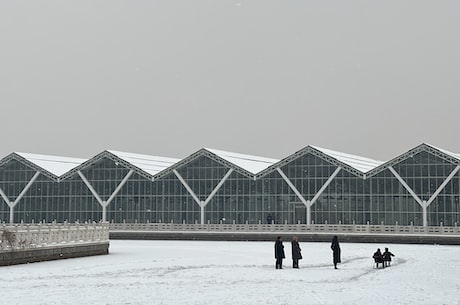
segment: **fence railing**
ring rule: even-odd
[[[426,227],[422,226],[376,225],[353,225],[331,224],[314,224],[310,225],[302,224],[202,224],[186,224],[164,223],[110,223],[109,227],[111,231],[155,231],[164,232],[168,231],[213,232],[248,232],[252,233],[263,232],[287,232],[310,233],[349,233],[366,234],[370,233],[375,234],[411,234],[416,235],[427,234],[460,235],[459,227],[437,226],[430,226]]]
[[[6,225],[0,226],[0,250],[23,249],[50,246],[55,246],[71,244],[75,244],[101,242],[109,241],[109,225],[105,223],[77,224],[70,224],[66,223],[62,224],[50,223],[52,224],[28,224]]]

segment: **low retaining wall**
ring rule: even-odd
[[[109,254],[109,242],[100,242],[98,243],[78,244],[46,247],[23,249],[18,249],[7,251],[0,251],[0,266],[20,264],[61,259],[80,257]]]
[[[338,233],[330,232],[326,233],[282,232],[247,232],[214,232],[172,231],[168,232],[162,231],[110,231],[110,239],[125,239],[148,240],[198,240],[221,241],[272,241],[276,240],[277,236],[281,236],[285,240],[291,240],[294,235],[298,237],[301,242],[330,242],[335,234],[339,237],[340,242],[367,243],[389,243],[412,244],[431,244],[460,245],[460,236],[456,235],[444,235],[424,234],[416,235],[392,234]]]
[[[107,223],[99,224],[94,223],[90,224],[72,224],[66,223],[62,224],[52,223],[50,224],[28,224],[4,225],[0,227],[0,266],[28,263],[78,257],[108,254],[109,244],[109,228]]]
[[[291,240],[294,235],[304,242],[330,242],[335,234],[343,242],[370,243],[434,244],[441,244],[460,245],[460,229],[457,225],[453,227],[439,226],[433,226],[425,227],[421,226],[375,225],[310,224],[221,224],[187,224],[165,223],[109,223],[110,239],[145,239],[168,240],[217,240],[240,241],[273,241],[278,236],[282,236],[284,240]]]

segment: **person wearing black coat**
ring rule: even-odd
[[[281,236],[278,236],[274,246],[275,250],[276,266],[275,264],[276,269],[282,269],[282,262],[285,257],[284,248],[284,246],[281,239]]]
[[[376,252],[373,255],[374,261],[376,264],[377,269],[380,263],[381,265],[382,263],[382,268],[385,268],[383,256],[379,247]]]
[[[394,254],[390,252],[388,248],[385,248],[385,250],[383,254],[382,254],[385,267],[390,266],[391,262],[391,256],[394,256]]]
[[[341,251],[337,236],[334,236],[332,240],[331,248],[333,252],[333,260],[334,268],[338,270],[337,265],[339,263],[341,263]]]
[[[295,236],[294,235],[292,242],[291,240],[292,258],[293,264],[293,268],[299,268],[299,259],[302,259],[301,250],[298,240],[299,239]]]

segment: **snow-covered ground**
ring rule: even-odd
[[[394,245],[342,243],[342,263],[337,271],[332,268],[332,255],[328,243],[301,243],[303,258],[300,262],[300,269],[291,269],[290,242],[284,242],[287,259],[283,270],[274,270],[273,243],[265,242],[150,241],[132,241],[112,240],[109,255],[12,266],[0,268],[0,304],[47,304],[127,304],[233,304],[300,304],[408,304],[412,305],[431,304],[460,304],[460,246],[420,245]],[[383,250],[386,245],[396,256],[391,267],[384,269],[374,269],[371,257],[378,246]]]

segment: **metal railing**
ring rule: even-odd
[[[452,227],[444,226],[411,226],[389,225],[354,225],[332,224],[313,224],[309,225],[303,224],[202,224],[151,223],[110,223],[109,227],[111,231],[153,231],[164,232],[168,231],[211,232],[246,232],[255,233],[259,232],[263,233],[278,232],[315,233],[340,233],[373,234],[409,234],[418,235],[429,234],[452,235],[460,235],[459,226]]]
[[[26,224],[6,225],[0,226],[0,250],[24,249],[40,247],[59,246],[72,244],[76,244],[100,242],[109,242],[109,227],[108,223],[99,223],[71,224],[65,223],[61,224],[53,223],[48,224]]]

